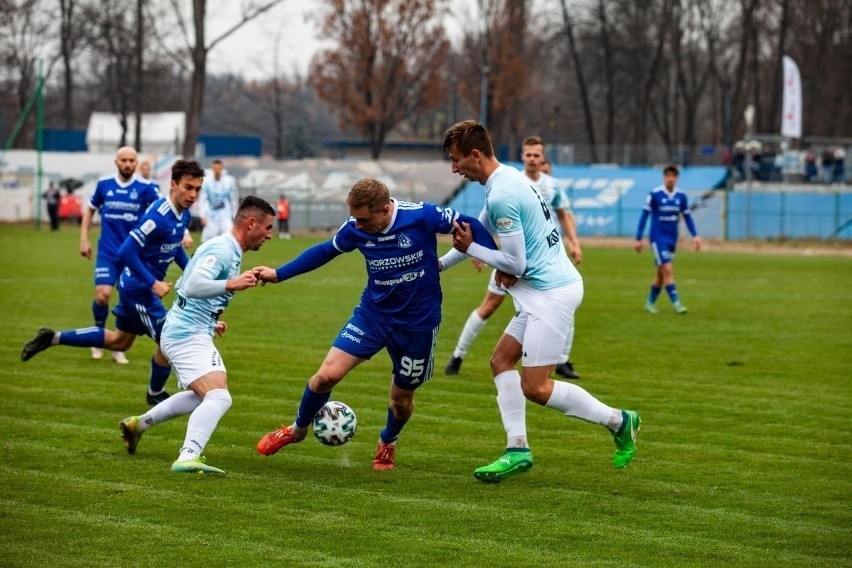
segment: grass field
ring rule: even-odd
[[[497,485],[483,485],[472,478],[473,469],[498,457],[505,442],[486,361],[512,310],[504,306],[484,330],[457,377],[446,378],[442,371],[464,320],[483,295],[486,277],[461,264],[444,275],[444,315],[433,380],[417,392],[417,411],[400,438],[396,471],[377,473],[369,465],[386,412],[390,364],[384,354],[356,369],[333,393],[358,413],[359,433],[346,447],[328,448],[311,439],[268,458],[255,453],[257,437],[293,417],[305,383],[357,301],[365,280],[362,257],[354,253],[288,283],[238,293],[224,317],[231,329],[218,345],[227,365],[234,403],[205,450],[210,463],[228,471],[225,477],[184,476],[169,472],[185,433],[185,416],[147,431],[135,456],[127,455],[118,436],[118,420],[143,411],[152,341],[142,337],[129,353],[130,366],[91,360],[86,349],[54,348],[22,364],[20,349],[41,325],[66,328],[91,325],[92,265],[77,255],[77,227],[64,226],[58,234],[7,225],[0,228],[0,312],[3,322],[0,345],[0,566],[514,566],[852,566],[852,427],[852,263],[849,258],[682,252],[675,267],[688,316],[675,316],[663,296],[656,317],[641,310],[653,268],[650,256],[627,249],[586,248],[582,267],[586,288],[572,357],[584,388],[608,404],[638,410],[643,419],[637,458],[625,471],[612,468],[612,439],[602,428],[529,405],[528,426],[536,464],[531,472]],[[249,253],[243,266],[280,264],[318,239],[269,242],[259,253]]]

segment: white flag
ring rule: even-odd
[[[781,132],[782,136],[793,138],[801,138],[802,132],[802,104],[801,81],[800,73],[797,65],[793,59],[785,55],[783,58],[783,75],[784,79],[783,92],[783,99]]]

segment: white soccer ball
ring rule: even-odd
[[[317,439],[326,446],[338,446],[346,443],[355,435],[357,428],[357,419],[353,410],[344,403],[337,401],[330,401],[322,407],[313,419],[313,432]]]

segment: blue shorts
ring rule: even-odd
[[[104,255],[98,254],[95,263],[95,286],[104,285],[115,287],[119,277],[123,269],[123,265],[120,260],[115,258]]]
[[[162,301],[152,292],[140,293],[127,290],[120,290],[118,303],[112,311],[116,318],[116,329],[139,336],[144,335],[151,337],[158,344],[167,313]]]
[[[438,326],[430,330],[410,330],[392,327],[382,323],[377,317],[372,317],[359,305],[350,319],[343,327],[334,342],[333,346],[353,356],[364,359],[369,359],[383,348],[387,349],[393,364],[393,381],[396,386],[405,390],[414,390],[431,378],[434,366],[434,352],[438,331]]]
[[[652,241],[650,242],[652,253],[653,251],[654,262],[656,266],[661,266],[668,263],[672,263],[674,259],[674,255],[676,248],[676,243],[669,241]]]

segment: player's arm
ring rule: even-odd
[[[469,244],[466,251],[469,255],[504,273],[520,277],[526,271],[526,250],[523,232],[519,231],[513,234],[500,236],[502,250],[493,250],[473,241]],[[454,247],[457,240],[454,236]]]
[[[298,257],[274,269],[260,267],[254,268],[255,272],[259,272],[259,279],[264,282],[277,283],[316,269],[324,265],[343,253],[334,246],[332,239],[311,247],[302,252]]]
[[[563,235],[568,242],[568,251],[571,258],[575,264],[580,264],[582,260],[582,252],[578,236],[576,230],[576,226],[575,219],[572,212],[563,208],[555,209],[556,215],[559,220]]]
[[[650,214],[650,209],[646,206],[642,211],[639,221],[636,233],[636,237],[634,245],[634,249],[638,252],[641,252],[643,245],[642,240],[644,233],[647,220]]]
[[[439,266],[441,271],[446,270],[457,264],[469,256],[465,253],[460,251],[453,247],[451,250],[439,258]],[[494,241],[494,232],[488,217],[487,211],[483,209],[475,220],[479,226],[487,232],[487,237],[493,243],[493,247],[488,247],[496,250],[497,247]],[[474,219],[466,215],[459,214],[454,220],[468,223],[472,229],[476,226],[470,221]],[[480,229],[477,228],[473,235],[475,242],[478,236],[482,244],[487,243],[484,236],[481,234]],[[456,231],[454,226],[453,231]]]
[[[189,261],[189,259],[184,249],[182,248],[177,250],[174,261],[183,271],[185,269]]]
[[[146,242],[140,241],[138,236],[133,233],[141,229],[134,229],[125,239],[118,251],[118,254],[124,265],[130,269],[134,276],[144,283],[147,287],[153,287],[156,281],[155,277],[151,273],[144,264],[141,258],[141,252]],[[145,227],[145,223],[153,223],[153,221],[149,220],[143,223],[140,228]]]
[[[81,256],[91,259],[92,257],[92,251],[89,239],[89,234],[93,219],[95,209],[88,202],[84,207],[82,215],[81,224],[80,242],[79,249]]]
[[[690,211],[687,205],[687,200],[683,200],[682,212],[686,226],[693,238],[693,248],[697,251],[701,249],[701,240],[698,234],[696,225],[695,224]]]
[[[197,261],[191,273],[182,275],[180,293],[187,298],[205,299],[220,296],[230,291],[237,291],[256,286],[258,280],[255,270],[248,270],[233,279],[220,278],[230,263],[231,259],[223,260],[219,258],[212,253]]]

